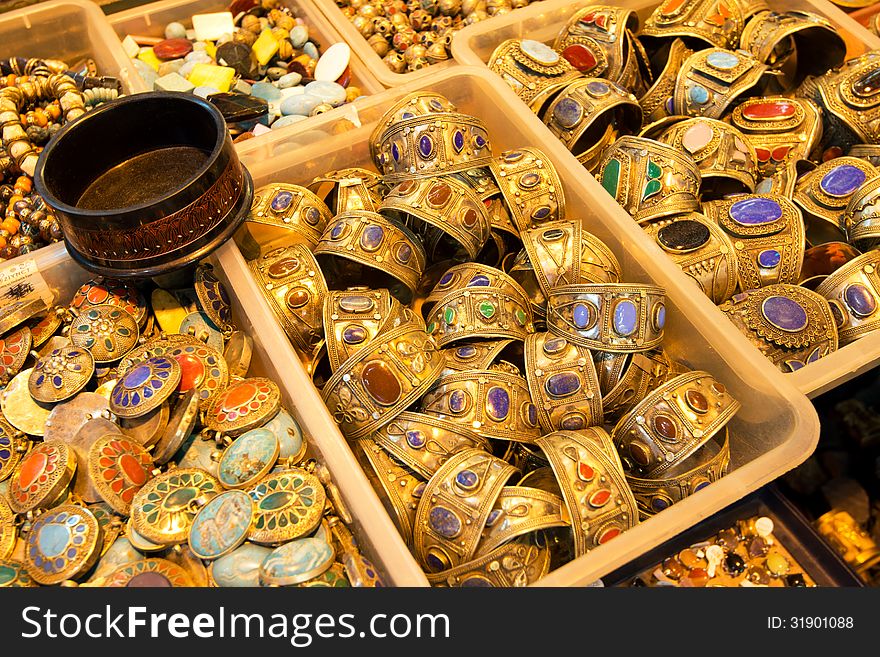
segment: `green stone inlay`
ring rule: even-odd
[[[651,160],[649,160],[647,168],[647,174],[650,179],[656,179],[660,177],[662,173],[662,168],[657,164]]]
[[[496,312],[496,308],[494,304],[488,301],[484,301],[479,304],[478,309],[481,315],[487,319],[492,318]]]
[[[662,188],[661,183],[657,180],[651,180],[646,184],[642,198],[643,201],[648,198],[660,192],[661,188]]]
[[[515,319],[517,323],[521,326],[525,326],[527,317],[524,311],[518,308],[515,312]]]
[[[620,161],[616,159],[611,159],[605,166],[602,176],[601,184],[610,195],[616,197],[618,192],[619,180],[621,165]]]
[[[455,319],[456,313],[454,309],[448,306],[444,311],[444,321],[448,324],[452,324]]]
[[[435,322],[432,322],[428,324],[426,328],[426,332],[429,334],[433,334],[436,330],[437,327]]]

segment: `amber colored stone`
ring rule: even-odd
[[[677,429],[675,423],[672,419],[665,415],[660,414],[655,416],[652,422],[654,430],[662,437],[668,440],[675,440],[677,436]]]
[[[258,6],[258,0],[233,0],[229,6],[228,11],[232,13],[234,17],[241,13],[248,12]]]
[[[641,442],[632,442],[629,446],[629,452],[631,457],[638,465],[645,466],[650,462],[651,454],[647,447]]]
[[[427,200],[433,207],[440,207],[446,204],[449,200],[452,194],[451,188],[446,183],[437,183],[428,191]]]
[[[860,255],[859,251],[844,242],[829,242],[809,248],[805,251],[803,264],[800,277],[801,281],[817,276],[825,276],[829,275],[851,260]]]
[[[707,565],[706,559],[698,557],[695,550],[688,548],[681,551],[678,556],[679,561],[688,569],[703,568]]]
[[[248,403],[257,396],[257,387],[251,383],[242,383],[226,391],[222,406],[224,410],[235,410]]]
[[[336,79],[336,83],[343,87],[348,87],[351,82],[352,76],[351,70],[350,66],[347,66],[341,75]]]
[[[188,39],[180,38],[174,39],[166,39],[153,46],[153,51],[157,58],[161,60],[169,60],[183,58],[193,50],[193,45]]]
[[[243,132],[235,137],[233,140],[233,143],[240,143],[246,141],[255,137],[255,135],[251,132]]]
[[[289,308],[294,309],[301,307],[308,303],[311,297],[308,291],[303,288],[296,288],[289,291],[285,299],[286,304]]]
[[[838,146],[831,146],[823,152],[822,157],[822,163],[841,157],[843,154],[843,149]]]
[[[288,63],[287,68],[287,73],[294,72],[300,74],[304,78],[303,82],[305,82],[305,78],[310,78],[312,74],[305,65],[301,62],[295,60]]]
[[[402,391],[400,383],[387,364],[383,361],[375,360],[366,364],[361,371],[361,380],[365,389],[371,397],[381,404],[390,406],[397,402],[400,398]]]
[[[780,101],[768,101],[755,103],[743,108],[742,113],[744,117],[754,120],[763,120],[767,119],[791,117],[795,114],[796,110],[795,104],[791,102],[779,100]]]
[[[704,413],[708,411],[709,405],[707,398],[700,392],[693,389],[688,389],[685,394],[685,401],[690,408],[699,413]]]
[[[681,578],[685,571],[681,564],[674,558],[667,558],[662,565],[662,570],[663,574],[671,579],[677,580]]]
[[[708,584],[709,578],[707,571],[703,568],[692,568],[687,575],[687,578],[692,586],[697,587],[704,587]]]
[[[566,60],[576,69],[582,73],[588,72],[595,68],[597,64],[596,56],[587,47],[582,44],[574,44],[565,48],[562,52],[562,57]]]

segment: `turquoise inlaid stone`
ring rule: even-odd
[[[277,548],[266,558],[261,566],[261,580],[268,584],[294,585],[308,580],[320,574],[330,566],[335,558],[335,551],[327,542],[318,538],[308,537],[294,540]]]
[[[220,461],[218,469],[218,478],[225,487],[238,488],[247,486],[253,483],[273,466],[278,457],[279,451],[278,441],[273,433],[263,428],[258,428],[247,432],[236,439],[225,451]]]
[[[735,68],[740,62],[739,57],[733,53],[728,51],[713,51],[706,58],[707,63],[719,70],[729,70]]]
[[[188,334],[198,336],[207,336],[206,343],[221,353],[224,351],[224,342],[222,334],[218,328],[204,312],[199,311],[191,313],[182,321],[179,332],[183,334]]]
[[[707,89],[701,85],[695,84],[690,87],[688,94],[691,100],[695,103],[701,105],[706,104],[709,100],[709,93]]]
[[[322,99],[309,93],[291,95],[282,100],[280,107],[282,115],[296,115],[307,116],[319,105],[323,103]]]
[[[259,569],[261,564],[272,551],[271,549],[249,543],[245,543],[229,554],[221,557],[211,564],[211,575],[219,587],[256,587],[260,586],[259,575]]]
[[[253,510],[253,503],[249,495],[242,491],[235,490],[222,493],[211,500],[200,510],[194,519],[189,532],[189,544],[195,554],[204,559],[214,559],[238,547],[245,539],[250,527]]]
[[[71,540],[71,533],[69,527],[65,524],[49,523],[40,528],[37,538],[37,544],[43,556],[47,558],[54,558],[63,554]]]
[[[280,449],[278,457],[283,459],[293,457],[301,453],[303,447],[304,439],[302,431],[295,419],[282,407],[271,421],[264,425],[262,428],[273,433],[278,441]]]

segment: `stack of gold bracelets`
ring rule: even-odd
[[[845,63],[845,42],[824,17],[801,11],[772,11],[768,4],[721,0],[665,0],[642,24],[632,9],[594,4],[575,10],[551,46],[516,38],[499,44],[488,63],[664,251],[773,363],[785,372],[795,371],[880,327],[878,266],[880,174],[880,53],[871,51]]]
[[[305,187],[280,182],[258,189],[248,227],[273,237],[248,261],[256,280],[406,542],[434,586],[523,586],[537,581],[551,569],[584,554],[723,476],[730,460],[727,424],[740,405],[710,373],[690,370],[672,361],[662,348],[666,312],[663,289],[653,284],[623,282],[615,254],[566,211],[564,189],[551,161],[537,148],[526,147],[493,157],[486,128],[479,118],[461,113],[442,95],[422,92],[408,95],[389,109],[371,135],[371,156],[378,172],[351,168],[326,174]]]
[[[379,574],[360,551],[345,522],[352,522],[326,467],[312,458],[308,439],[282,403],[280,387],[269,378],[249,374],[253,340],[234,328],[228,295],[210,266],[203,263],[181,287],[150,287],[97,278],[82,284],[67,306],[48,307],[40,297],[5,305],[0,318],[0,474],[0,588],[43,585],[128,587],[251,586],[347,587],[379,585]]]

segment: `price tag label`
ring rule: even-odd
[[[26,300],[40,298],[50,307],[54,302],[54,296],[40,273],[35,260],[30,258],[12,263],[0,269],[0,305]]]

